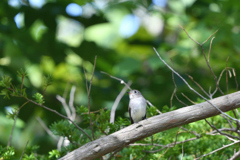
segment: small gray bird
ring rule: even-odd
[[[129,114],[131,122],[131,124],[136,123],[144,119],[146,119],[146,113],[147,103],[145,99],[142,95],[140,91],[136,90],[132,90],[128,92],[130,100],[129,103]]]

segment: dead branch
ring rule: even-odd
[[[110,119],[110,123],[113,123],[114,125],[115,117],[115,112],[119,103],[123,96],[126,92],[128,88],[126,85],[119,94],[115,100],[111,110]],[[131,83],[131,81],[126,84],[129,86],[131,86],[132,81]]]
[[[220,90],[219,84],[217,80],[217,78],[212,69],[206,57],[205,50],[204,52],[203,44],[207,42],[218,30],[216,30],[212,35],[211,34],[207,40],[206,40],[201,44],[193,39],[184,28],[180,25],[179,25],[187,35],[190,39],[200,46],[201,49],[206,62],[208,67],[210,70],[214,78],[216,85],[217,88],[222,95],[224,95],[224,94],[221,89]]]
[[[113,152],[130,144],[159,132],[172,128],[177,127],[193,122],[220,114],[219,110],[225,112],[240,107],[240,91],[231,94],[213,99],[208,102],[204,102],[199,104],[186,107],[152,117],[129,126],[112,134],[96,140],[88,143],[73,151],[61,158],[60,160],[81,159],[95,159],[104,155],[108,153]],[[218,108],[218,110],[212,106],[211,103]]]
[[[180,78],[181,78],[183,82],[187,85],[190,90],[191,90],[199,96],[206,101],[212,106],[217,109],[220,113],[229,118],[235,121],[239,121],[239,120],[232,117],[223,112],[217,107],[210,102],[212,101],[210,101],[206,98],[204,97],[190,86],[186,80],[178,73],[167,64],[161,57],[155,48],[153,48],[156,53],[161,61],[173,72]]]
[[[236,142],[226,145],[224,145],[224,146],[213,151],[207,154],[205,154],[193,160],[197,160],[202,158],[203,157],[207,156],[216,152],[223,149],[238,143],[240,143],[240,141],[236,141]]]
[[[128,89],[132,90],[128,84],[126,82],[119,78],[113,76],[105,72],[101,71],[101,73],[105,74],[112,78],[117,80],[121,82],[119,83],[126,85],[124,86],[128,87]],[[146,102],[147,102],[149,106],[154,107],[159,114],[163,114],[153,105],[152,104],[150,101],[146,100]]]
[[[126,83],[121,79],[113,76],[105,72],[101,71],[101,73],[105,74],[112,78],[117,80],[121,82],[119,83],[126,85],[124,86],[128,87],[129,90],[132,90],[128,84]]]
[[[174,76],[174,74],[172,71],[172,78],[175,88],[173,94],[174,94],[176,99],[182,104],[185,106],[189,106],[188,105],[181,101],[176,94],[178,88],[177,87]],[[172,107],[172,99],[171,97],[170,103],[171,109]]]
[[[203,92],[204,94],[205,92],[205,95],[212,99],[212,97],[210,97],[210,95],[203,89],[201,85],[194,80],[192,76],[188,75],[187,76],[200,88]]]
[[[22,160],[25,150],[29,142],[29,140],[28,140],[21,155],[20,160]]]
[[[234,153],[234,155],[228,160],[237,160],[240,156],[240,149],[238,152]]]
[[[17,119],[21,108],[26,105],[29,101],[26,101],[18,110],[15,116],[13,125],[10,136],[8,142],[7,148],[9,148],[11,146],[12,138],[13,133],[15,128]]]
[[[92,138],[95,139],[93,127],[93,125],[90,113],[91,112],[90,107],[90,94],[92,82],[93,77],[95,69],[97,57],[96,55],[95,58],[93,68],[92,75],[90,80],[89,85],[88,85],[86,72],[84,68],[83,69],[86,81],[86,86],[88,98],[88,111],[90,123],[91,130],[92,134]]]
[[[240,138],[236,136],[233,136],[233,135],[222,132],[218,129],[217,128],[217,127],[211,124],[210,125],[210,121],[209,123],[205,118],[205,120],[208,124],[210,126],[214,129],[220,134],[228,137],[232,137],[231,138],[240,140]]]

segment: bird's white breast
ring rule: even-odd
[[[129,107],[131,108],[131,116],[133,120],[135,123],[141,121],[142,119],[146,114],[146,108],[147,104],[145,99],[143,97],[140,97],[136,98],[130,99]]]

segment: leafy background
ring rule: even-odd
[[[92,0],[78,1],[73,0],[65,1],[53,1],[49,0],[35,1],[0,0],[0,76],[7,75],[11,76],[15,85],[21,85],[21,80],[17,75],[17,71],[21,68],[27,72],[28,76],[24,82],[28,96],[38,92],[43,93],[43,78],[50,74],[53,78],[53,84],[47,88],[45,99],[45,105],[64,114],[66,114],[61,104],[56,98],[56,94],[63,95],[68,92],[72,85],[77,86],[74,102],[74,106],[87,106],[87,94],[83,69],[86,68],[89,80],[92,73],[94,58],[97,54],[97,62],[93,80],[90,98],[92,111],[104,108],[111,109],[115,99],[123,87],[119,82],[101,73],[103,71],[120,78],[127,82],[131,80],[133,83],[131,87],[140,90],[144,96],[160,110],[170,110],[170,99],[174,89],[171,71],[158,59],[152,47],[156,47],[162,57],[169,64],[193,85],[192,81],[187,78],[187,74],[192,76],[207,92],[210,86],[215,90],[215,81],[206,63],[199,46],[188,38],[186,34],[179,26],[183,26],[192,38],[201,43],[217,30],[220,29],[214,36],[210,58],[210,64],[217,77],[226,66],[226,61],[229,56],[228,66],[236,69],[237,79],[239,81],[238,77],[240,52],[239,19],[238,15],[240,7],[238,0],[214,1],[176,0],[112,1]],[[48,126],[61,118],[54,114],[32,104],[28,104],[21,109],[13,136],[13,146],[19,156],[29,139],[29,145],[39,145],[38,153],[45,154],[56,147],[56,143],[45,131],[36,119],[38,115]],[[4,146],[7,144],[14,120],[6,118],[6,112],[13,107],[20,107],[25,101],[19,98],[4,99],[0,96],[0,144]],[[177,96],[184,102],[190,105],[192,104],[181,95],[182,92],[193,101],[198,101],[198,97],[191,92],[179,78],[175,77],[178,88]],[[127,118],[128,95],[125,95],[118,106],[116,117]],[[83,9],[79,16],[71,15],[66,8],[70,3],[78,4]],[[236,92],[236,86],[234,78],[229,78],[229,92]],[[227,94],[226,77],[225,74],[220,82],[221,89]],[[174,98],[172,103],[176,108],[185,107]],[[207,55],[210,44],[210,40],[203,46]],[[72,9],[72,13],[81,11]],[[218,92],[214,97],[221,96]],[[207,146],[199,145],[200,149]],[[201,92],[195,85],[194,88]],[[85,126],[81,122],[79,126]],[[181,154],[181,144],[179,152]],[[187,148],[190,150],[195,148]]]

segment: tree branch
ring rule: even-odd
[[[199,96],[206,101],[212,106],[217,109],[220,113],[229,118],[235,121],[236,121],[240,122],[239,120],[232,117],[223,112],[217,107],[213,104],[210,102],[212,101],[210,101],[204,97],[190,86],[186,80],[178,73],[169,66],[161,57],[155,48],[153,48],[160,60],[173,72],[180,78],[181,78],[183,82],[187,85],[190,90],[191,90]]]
[[[234,154],[229,160],[237,160],[238,157],[239,159],[240,155],[240,150]]]
[[[96,64],[97,56],[95,56],[95,58],[94,62],[92,75],[89,83],[89,87],[87,81],[87,77],[85,69],[83,68],[84,73],[86,81],[86,86],[88,98],[88,111],[90,123],[91,131],[92,131],[92,135],[93,139],[95,139],[93,127],[93,125],[90,113],[91,112],[90,107],[90,93],[91,89],[92,81],[94,74]]]
[[[240,143],[240,141],[236,141],[236,142],[226,145],[224,145],[224,146],[213,151],[207,154],[205,154],[193,160],[197,160],[202,158],[203,157],[207,156],[216,152],[223,149],[233,145],[237,143]]]
[[[126,83],[121,79],[113,76],[105,72],[101,71],[101,73],[105,74],[112,78],[117,80],[121,82],[119,83],[126,85],[124,86],[128,87],[129,90],[132,90],[128,84]]]
[[[115,117],[115,112],[120,101],[123,96],[126,92],[128,88],[126,85],[119,94],[115,100],[115,101],[112,107],[110,117],[110,123],[113,123],[114,125]],[[128,82],[128,86],[129,86],[133,83],[131,82],[132,81]]]
[[[221,89],[220,90],[219,84],[217,80],[217,78],[212,69],[210,65],[208,60],[207,59],[203,48],[203,44],[204,44],[219,30],[216,30],[213,34],[209,36],[207,40],[206,40],[201,44],[193,39],[184,28],[180,25],[179,25],[187,35],[190,39],[200,46],[204,57],[208,67],[210,70],[214,78],[216,85],[217,88],[222,95],[224,95],[224,94]]]
[[[81,159],[95,159],[104,155],[108,153],[113,152],[130,144],[159,132],[172,128],[177,127],[193,122],[210,117],[220,114],[221,113],[210,105],[213,104],[220,110],[224,112],[240,107],[240,91],[225,96],[219,97],[208,102],[212,103],[204,102],[199,104],[186,107],[169,112],[155,116],[131,125],[110,135],[104,137],[88,143],[62,157],[60,160]]]

